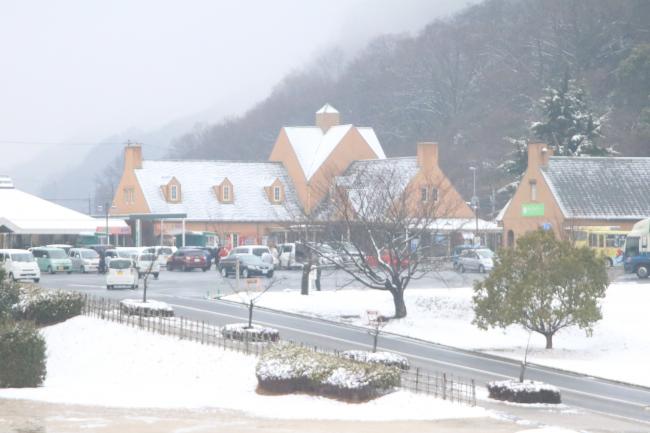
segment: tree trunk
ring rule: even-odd
[[[545,334],[546,342],[546,349],[552,349],[553,347],[552,343],[553,335],[554,334]]]
[[[399,319],[407,316],[407,312],[404,300],[404,295],[402,290],[396,290],[391,292],[393,296],[395,311],[394,318]]]
[[[303,267],[302,271],[301,288],[301,295],[308,295],[309,293],[309,274],[311,270],[311,264],[310,262],[306,262]]]
[[[254,304],[252,300],[250,300],[249,303],[249,310],[248,325],[248,329],[251,329],[252,327],[252,321]]]
[[[316,274],[315,287],[317,291],[320,291],[321,289],[321,269],[319,265],[317,268]]]

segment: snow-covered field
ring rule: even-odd
[[[647,367],[650,356],[650,339],[647,334],[650,324],[648,309],[650,305],[650,284],[634,281],[611,284],[602,305],[603,319],[595,325],[593,336],[589,339],[582,330],[572,328],[561,331],[554,337],[554,349],[546,351],[544,338],[538,334],[532,334],[528,361],[536,363],[602,377],[650,386],[650,371]],[[483,331],[472,325],[473,314],[471,298],[472,288],[455,288],[451,289],[407,289],[405,297],[408,313],[406,318],[390,322],[383,330],[458,347],[483,351],[522,360],[529,333],[519,326],[511,326],[505,330],[495,329]],[[366,310],[377,310],[383,315],[391,316],[394,310],[390,293],[381,291],[351,289],[349,290],[312,292],[309,296],[302,296],[298,291],[268,292],[258,300],[258,305],[275,309],[289,311],[363,326],[367,325]],[[228,297],[234,301],[238,298]]]
[[[47,377],[43,387],[23,389],[0,389],[0,398],[18,398],[60,403],[137,408],[218,408],[241,411],[255,416],[286,419],[395,420],[427,420],[482,417],[491,416],[488,411],[402,391],[396,392],[364,404],[349,404],[329,399],[304,395],[268,396],[256,394],[255,357],[154,334],[111,322],[81,316],[42,330],[48,346]]]

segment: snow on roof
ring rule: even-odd
[[[19,234],[78,234],[82,232],[95,232],[97,228],[97,223],[95,219],[89,216],[13,188],[0,188],[0,226],[4,226],[12,232]]]
[[[495,220],[498,222],[500,222],[502,221],[505,214],[509,207],[512,200],[513,199],[510,199],[499,212],[497,215]]]
[[[443,232],[454,232],[458,231],[465,232],[474,232],[476,229],[477,220],[474,218],[438,218],[428,226],[433,230]],[[478,230],[482,232],[500,232],[503,230],[495,222],[483,220],[479,218],[478,221]]]
[[[650,158],[632,157],[550,157],[547,167],[542,168],[542,174],[546,180],[564,215],[569,218],[586,219],[627,219],[637,220],[650,216],[650,195],[644,193],[650,183]]]
[[[319,114],[336,114],[340,112],[328,103],[327,102],[324,106],[319,109],[316,113]]]
[[[285,127],[284,130],[293,149],[297,157],[306,180],[309,180],[314,175],[345,136],[355,126],[348,124],[346,125],[336,125],[329,128],[325,133],[318,126],[290,127]],[[357,128],[362,138],[366,141],[377,157],[381,159],[385,158],[384,152],[372,128]]]
[[[136,169],[135,174],[142,189],[151,213],[186,213],[189,220],[252,221],[264,222],[293,220],[300,211],[297,196],[290,178],[282,164],[278,162],[257,162],[177,160],[144,160],[141,169]],[[165,201],[161,188],[168,183],[172,176],[179,180],[182,200],[179,204]],[[234,203],[222,203],[216,197],[212,187],[221,184],[226,176],[233,185]],[[263,187],[271,185],[276,178],[282,182],[285,192],[285,199],[283,203],[277,204],[270,201]]]

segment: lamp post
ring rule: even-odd
[[[473,195],[471,199],[471,204],[473,209],[475,213],[475,240],[479,235],[479,228],[478,230],[479,223],[478,218],[479,200],[476,194],[476,180],[477,166],[470,166],[469,168],[473,174]]]
[[[108,248],[110,238],[109,235],[109,225],[108,218],[109,210],[109,206],[108,202],[105,202],[104,209],[105,207],[105,216],[106,232],[105,230],[106,236],[106,245]]]

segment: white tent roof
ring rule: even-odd
[[[476,230],[476,219],[472,218],[439,218],[430,224],[430,229],[445,232],[454,232],[458,231],[465,232],[472,232]],[[499,232],[503,230],[494,222],[488,221],[478,218],[478,230],[481,232]]]
[[[83,232],[90,232],[95,233],[99,225],[97,220],[87,215],[67,208],[24,192],[7,185],[0,188],[0,226],[16,234],[79,234]],[[122,224],[126,225],[123,220]]]

